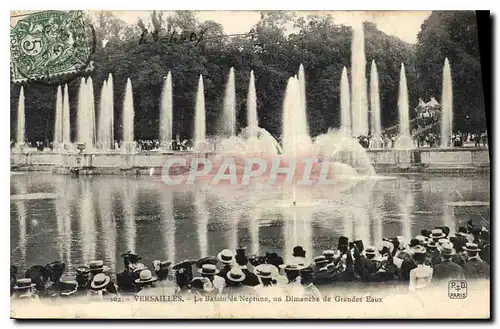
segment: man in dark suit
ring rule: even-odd
[[[453,261],[453,257],[456,253],[456,252],[451,243],[446,243],[441,246],[441,254],[442,262],[436,265],[434,269],[432,280],[434,281],[453,280],[451,279],[460,280],[465,279],[464,271],[461,266],[457,264]]]
[[[464,249],[467,255],[467,261],[465,265],[464,264],[464,269],[465,275],[468,280],[473,279],[490,279],[490,266],[484,262],[480,259],[478,254],[481,250],[476,243],[467,243]]]
[[[236,249],[236,254],[235,258],[236,262],[244,274],[246,278],[242,281],[243,285],[248,286],[256,286],[260,283],[258,277],[252,272],[247,268],[248,263],[248,259],[245,253],[246,249],[247,248],[244,247]]]

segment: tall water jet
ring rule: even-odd
[[[69,94],[68,85],[66,84],[64,88],[63,105],[62,113],[63,111],[62,120],[62,140],[65,148],[66,147],[71,143],[71,130],[70,115],[70,111]]]
[[[87,148],[93,149],[96,144],[96,125],[95,106],[94,95],[93,82],[90,76],[87,80],[87,89],[88,87],[87,94],[88,100],[87,105],[88,107],[87,112],[88,110],[89,133],[88,140],[89,140]]]
[[[306,90],[305,73],[303,64],[300,64],[299,68],[298,77],[298,81],[300,100],[301,111],[299,113],[300,116],[298,118],[299,120],[303,120],[305,124],[305,131],[308,136],[309,134],[309,130],[307,116],[307,111]]]
[[[223,109],[223,113],[222,132],[224,137],[228,137],[235,136],[236,132],[236,100],[235,83],[234,68],[231,66],[226,86],[224,100]]]
[[[287,88],[285,93],[283,109],[283,125],[282,129],[283,143],[283,155],[296,156],[305,155],[310,152],[311,144],[311,140],[308,134],[307,127],[307,121],[302,119],[307,116],[306,115],[300,95],[300,88],[298,80],[294,77],[290,77],[288,81]]]
[[[125,148],[125,153],[132,153],[135,151],[134,134],[134,109],[132,87],[130,79],[129,77],[127,80],[123,108],[123,120],[122,124],[123,132],[123,141]]]
[[[53,141],[53,145],[54,149],[58,149],[62,143],[63,138],[62,133],[63,133],[62,129],[63,117],[62,119],[63,113],[63,102],[62,95],[61,86],[58,86],[57,89],[56,99],[55,120],[54,132]]]
[[[24,88],[25,87],[21,86],[19,96],[18,102],[17,125],[17,130],[16,132],[17,136],[16,143],[16,147],[21,150],[24,146],[25,142],[25,103]]]
[[[109,121],[111,116],[109,112],[109,97],[108,95],[109,93],[107,81],[104,81],[101,89],[100,98],[99,109],[98,132],[98,139],[99,149],[104,150],[109,150],[111,146],[110,131],[110,125]]]
[[[413,139],[410,133],[409,112],[409,105],[407,85],[406,79],[405,68],[404,64],[402,62],[401,67],[400,75],[399,92],[398,104],[399,122],[399,136],[395,144],[395,149],[410,149],[414,147]]]
[[[377,69],[374,59],[371,64],[370,81],[370,110],[371,116],[370,120],[371,126],[370,131],[371,135],[370,144],[370,148],[383,148],[383,140],[381,136],[382,131],[381,124],[380,98],[379,93],[379,81]]]
[[[247,97],[247,125],[249,128],[248,133],[249,131],[249,138],[257,136],[258,118],[257,109],[256,92],[255,83],[255,79],[253,69],[250,73],[250,77],[249,86]]]
[[[206,150],[206,128],[205,107],[204,88],[202,74],[199,77],[195,110],[195,118],[194,141],[194,147],[196,151],[202,151]]]
[[[110,148],[114,148],[114,96],[113,77],[111,73],[109,73],[107,83],[107,96],[108,112],[110,116],[109,120],[110,138],[111,144]]]
[[[453,103],[452,84],[451,71],[449,63],[448,58],[446,58],[444,64],[443,72],[442,93],[442,102],[441,125],[441,148],[451,147],[451,136],[453,129]]]
[[[86,135],[87,135],[86,131],[88,128],[86,117],[86,112],[87,108],[86,103],[86,85],[85,78],[82,77],[80,83],[78,94],[77,117],[77,135],[76,139],[77,143],[86,143]]]
[[[173,105],[172,78],[170,70],[164,80],[162,92],[161,96],[160,113],[160,128],[159,130],[160,144],[162,148],[170,149],[172,137],[172,121],[173,111],[172,109]]]
[[[353,35],[351,47],[352,51],[352,61],[351,78],[352,82],[351,89],[351,100],[352,122],[352,132],[354,136],[368,135],[368,115],[367,96],[366,75],[365,68],[366,64],[364,38],[364,33],[362,24],[358,26],[353,27]]]
[[[345,134],[349,136],[352,134],[351,111],[349,83],[347,73],[346,67],[344,67],[342,73],[340,87],[340,96],[341,118],[341,129]]]

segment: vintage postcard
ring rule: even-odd
[[[10,138],[10,289],[12,318],[149,319],[260,319],[490,319],[490,156],[483,82],[477,11],[450,11],[58,11],[48,11],[12,11],[10,15]]]

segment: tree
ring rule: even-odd
[[[451,11],[441,12],[432,12],[428,19],[422,24],[422,29],[418,35],[418,41],[416,49],[416,67],[418,74],[418,83],[420,96],[428,98],[434,95],[439,102],[441,96],[443,67],[445,58],[449,59],[452,74],[453,90],[454,130],[468,131],[485,129],[485,113],[482,83],[478,36],[475,13],[471,11]]]

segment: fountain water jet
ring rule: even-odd
[[[173,111],[172,109],[173,105],[172,78],[170,70],[164,80],[161,98],[160,111],[160,144],[162,148],[169,149],[171,148],[172,132],[172,121]]]
[[[109,130],[110,128],[109,138],[111,143],[110,148],[114,148],[114,104],[113,77],[111,73],[109,73],[107,83],[107,100],[108,112],[110,116],[109,119]]]
[[[205,106],[205,102],[203,81],[202,74],[199,77],[195,110],[195,118],[194,141],[194,149],[197,151],[204,151],[207,149],[206,136],[206,129]]]
[[[87,86],[88,90],[87,93],[88,101],[87,105],[88,107],[89,133],[89,138],[88,136],[89,143],[87,147],[89,149],[94,149],[96,144],[96,123],[95,108],[94,93],[93,86],[93,82],[90,76],[87,80]]]
[[[341,118],[341,130],[348,136],[352,136],[351,112],[350,95],[349,84],[346,67],[344,67],[342,73],[340,86],[340,96]]]
[[[383,148],[383,140],[381,136],[382,129],[381,128],[380,96],[379,95],[379,81],[377,69],[374,59],[371,64],[370,83],[370,99],[371,127],[370,131],[372,136],[370,140],[370,148]]]
[[[63,135],[62,137],[63,129],[62,125],[63,123],[63,103],[61,86],[57,86],[56,102],[55,121],[53,141],[53,147],[54,149],[58,149],[61,145],[63,141]]]
[[[302,119],[307,117],[300,92],[299,80],[292,76],[288,81],[287,87],[284,98],[282,131],[283,139],[282,145],[284,155],[297,157],[298,156],[310,154],[312,143],[308,133],[307,120]]]
[[[134,130],[134,112],[133,95],[131,82],[129,77],[127,80],[125,94],[124,98],[123,113],[123,121],[122,125],[123,129],[123,139],[124,149],[125,153],[135,153]]]
[[[352,122],[352,132],[354,136],[368,135],[368,115],[367,96],[366,75],[365,68],[366,64],[363,25],[353,27],[352,50],[352,61],[351,78],[352,82],[351,89],[351,100]]]
[[[236,100],[235,83],[234,68],[231,66],[226,87],[224,99],[223,112],[222,132],[224,137],[228,137],[235,136],[236,132]]]
[[[16,143],[16,147],[20,150],[24,149],[25,139],[25,103],[24,88],[25,87],[21,86],[19,96],[18,102],[17,121],[17,130],[16,132],[17,136]]]
[[[309,130],[307,116],[307,109],[306,90],[305,73],[303,64],[300,64],[299,68],[298,77],[295,78],[298,79],[299,92],[300,98],[300,105],[302,109],[299,113],[300,116],[297,118],[305,123],[305,131],[308,136],[309,134]]]
[[[257,133],[256,128],[257,130],[258,124],[257,105],[256,98],[255,79],[253,69],[250,73],[250,77],[249,86],[247,97],[247,125],[249,128],[249,133],[250,137],[256,137]]]
[[[111,142],[109,134],[110,132],[109,126],[110,114],[108,113],[109,109],[108,98],[108,88],[107,81],[104,81],[101,90],[99,108],[98,140],[99,148],[102,150],[109,150],[111,146]]]
[[[453,105],[452,82],[451,71],[449,63],[448,58],[446,58],[444,64],[443,72],[442,95],[441,132],[441,147],[446,148],[451,146],[451,136],[453,129]]]
[[[399,120],[399,135],[394,148],[399,149],[412,149],[414,145],[413,139],[410,133],[410,128],[408,92],[406,79],[405,68],[404,64],[402,62],[401,67],[400,75],[399,92],[398,104]]]
[[[70,113],[70,109],[69,96],[68,85],[66,84],[64,88],[63,105],[63,106],[62,113],[63,111],[62,120],[62,141],[64,145],[65,149],[66,148],[71,144],[71,134]]]

